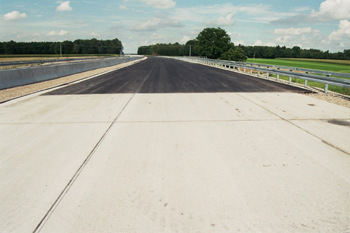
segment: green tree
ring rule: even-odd
[[[198,41],[194,39],[195,40],[191,40],[187,41],[185,45],[188,46],[185,48],[189,50],[191,49],[191,56],[197,56],[199,55],[198,46]],[[189,48],[190,46],[191,48]]]
[[[300,57],[301,49],[299,46],[294,46],[292,49],[292,56],[295,58],[299,58]]]
[[[200,56],[205,56],[209,58],[214,59],[220,58],[222,54],[232,48],[231,39],[230,37],[224,29],[218,28],[205,28],[204,30],[200,32],[196,39],[197,39],[198,43],[197,45],[198,47],[198,51]]]
[[[344,51],[345,59],[350,60],[350,49],[345,49]]]
[[[243,49],[239,47],[235,47],[237,48],[230,48],[229,51],[226,52],[222,54],[221,59],[226,60],[238,61],[245,62],[247,59],[248,58],[244,53]]]

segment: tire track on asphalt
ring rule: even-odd
[[[81,173],[84,169],[85,167],[97,150],[107,136],[111,129],[118,120],[121,115],[126,108],[134,97],[141,89],[144,84],[150,75],[153,71],[155,66],[154,62],[153,66],[138,88],[133,94],[122,109],[119,114],[115,117],[113,121],[102,136],[93,149],[89,154],[75,173],[71,179],[55,201],[33,231],[33,233],[40,232],[43,227],[57,207],[68,192]]]

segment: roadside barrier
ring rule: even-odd
[[[293,78],[301,79],[304,80],[304,86],[307,87],[308,85],[308,81],[316,82],[325,84],[324,91],[326,94],[328,91],[328,86],[330,85],[342,87],[346,88],[350,88],[350,79],[344,79],[346,78],[350,78],[350,74],[344,73],[326,71],[307,69],[280,66],[266,65],[253,63],[237,62],[233,61],[221,60],[193,57],[178,57],[178,59],[189,61],[196,62],[204,64],[226,68],[230,70],[234,70],[252,75],[254,70],[256,72],[258,77],[263,77],[263,73],[268,79],[271,74],[277,75],[276,80],[279,80],[279,76],[285,76],[289,77],[289,84],[291,84]],[[336,77],[344,77],[342,78],[334,78]]]
[[[0,70],[0,89],[4,89],[19,86],[26,85],[49,80],[65,76],[87,71],[100,68],[111,66],[136,60],[143,58],[140,56],[136,56],[134,57],[127,57],[119,58],[105,59],[97,61],[92,61],[76,63],[69,63],[58,65],[43,66],[37,67],[23,68],[7,70]]]

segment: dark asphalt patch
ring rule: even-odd
[[[84,94],[98,94],[121,93],[202,93],[227,92],[288,92],[303,93],[308,92],[303,89],[283,84],[257,78],[229,71],[219,69],[198,64],[189,63],[172,59],[153,57],[146,60],[125,68],[112,72],[78,83],[67,86],[45,94],[46,95],[61,95]]]

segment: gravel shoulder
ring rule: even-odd
[[[275,78],[257,77],[256,75],[252,75],[245,73],[245,75],[251,76],[262,79],[267,79],[274,82],[283,83],[285,84],[294,86],[311,91],[313,93],[303,93],[301,94],[305,95],[321,100],[341,106],[345,107],[350,108],[350,96],[343,95],[338,93],[334,92],[328,90],[328,93],[324,93],[323,89],[309,87],[305,88],[304,85],[298,83],[294,83],[290,84],[286,81],[281,79],[277,81],[276,80]],[[228,70],[226,68],[220,67],[215,66],[216,68]],[[235,71],[230,70],[234,73]]]
[[[128,66],[132,65],[147,58],[145,58],[136,61],[132,61],[125,63],[120,64],[113,66],[97,69],[80,73],[59,78],[51,80],[33,84],[0,90],[0,103],[2,103],[16,98],[34,93],[40,91],[52,88],[58,86],[66,84],[79,80],[87,78],[91,76],[110,71],[122,68]]]

